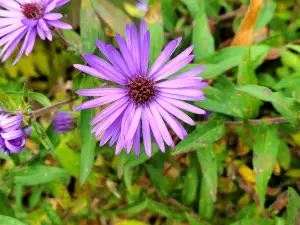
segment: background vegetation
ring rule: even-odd
[[[187,139],[179,143],[174,150],[162,153],[155,149],[152,157],[148,159],[145,154],[137,157],[123,153],[115,157],[113,148],[99,147],[90,132],[88,123],[96,112],[92,110],[73,113],[77,120],[77,128],[71,132],[63,135],[53,132],[52,125],[53,112],[37,118],[25,118],[33,129],[33,134],[27,139],[26,148],[20,155],[0,155],[0,225],[66,225],[144,225],[149,224],[162,225],[300,225],[300,135],[298,122],[300,106],[300,0],[254,0],[250,2],[246,0],[149,0],[148,13],[135,8],[135,1],[110,0],[73,0],[62,9],[75,30],[63,32],[64,39],[56,37],[52,43],[39,41],[31,55],[23,58],[13,68],[10,60],[0,66],[0,104],[9,111],[29,114],[33,111],[74,97],[74,89],[101,86],[101,81],[78,72],[71,65],[75,63],[83,63],[78,53],[99,53],[94,44],[95,37],[115,45],[115,31],[124,34],[125,24],[145,18],[151,33],[151,63],[156,58],[165,44],[171,40],[183,35],[183,41],[175,55],[190,45],[194,44],[196,60],[186,69],[205,64],[207,69],[201,76],[211,84],[204,91],[208,99],[194,104],[211,112],[209,117],[193,117],[198,121],[196,128],[188,127],[190,134]],[[69,111],[84,99],[80,99],[65,106],[61,109]]]

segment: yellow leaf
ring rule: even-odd
[[[254,34],[254,27],[256,23],[256,21],[262,6],[262,0],[251,0],[251,2],[246,14],[236,34],[232,43],[232,46],[246,46],[248,45],[250,41],[252,41]]]
[[[240,175],[248,182],[254,184],[255,182],[255,176],[253,170],[249,168],[249,167],[245,165],[241,165],[238,169]]]
[[[138,9],[133,5],[129,3],[126,3],[125,1],[124,6],[124,7],[127,13],[131,16],[139,18],[143,17],[145,14],[145,12],[141,11]]]
[[[134,220],[127,220],[125,221],[121,221],[116,223],[115,225],[148,225],[148,224]]]
[[[273,166],[273,171],[274,175],[279,176],[281,172],[281,168],[279,163],[277,162],[275,162]]]
[[[162,21],[161,9],[161,5],[160,3],[157,3],[149,5],[149,9],[145,15],[144,20],[149,24],[162,24],[163,19]]]
[[[292,169],[288,171],[285,175],[292,178],[300,178],[300,169]]]

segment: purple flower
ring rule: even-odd
[[[112,103],[108,107],[103,110],[92,120],[91,125],[95,125],[92,131],[97,138],[103,135],[100,143],[100,147],[109,141],[110,146],[117,142],[115,154],[119,154],[123,148],[129,153],[134,144],[135,155],[139,155],[140,151],[140,142],[142,137],[144,143],[146,154],[151,156],[151,132],[161,152],[165,151],[164,141],[169,146],[173,148],[175,144],[167,127],[170,127],[179,138],[182,139],[187,136],[187,132],[177,119],[179,119],[190,125],[195,125],[194,121],[186,114],[182,110],[198,114],[205,114],[205,111],[190,104],[183,101],[197,101],[205,99],[204,93],[199,89],[209,85],[196,76],[204,70],[204,66],[200,66],[187,72],[183,73],[168,80],[164,80],[181,69],[194,60],[194,56],[189,54],[193,51],[193,46],[188,48],[169,62],[168,60],[181,41],[181,37],[172,41],[166,46],[152,66],[148,70],[150,46],[150,34],[146,27],[146,23],[142,21],[139,34],[135,25],[126,25],[126,43],[118,33],[116,39],[120,49],[121,54],[111,45],[106,45],[100,41],[95,41],[98,47],[111,64],[100,58],[91,54],[85,54],[84,57],[89,66],[75,64],[74,67],[93,76],[116,83],[116,87],[112,88],[99,88],[82,90],[78,90],[77,94],[84,96],[94,96],[98,98],[87,101],[76,107],[76,110],[82,110],[97,107]]]
[[[24,131],[22,126],[23,116],[20,114],[14,115],[6,113],[2,111],[0,113],[0,149],[3,153],[7,154],[12,153],[19,153],[24,149],[25,145],[25,138],[30,135],[31,131],[29,127],[26,127]]]
[[[54,117],[53,126],[54,130],[59,133],[64,133],[68,132],[74,128],[76,124],[73,117],[72,117],[70,113],[61,111],[60,111],[56,113]]]
[[[37,34],[41,39],[45,40],[46,38],[51,41],[52,39],[52,35],[49,26],[51,26],[63,29],[72,29],[71,25],[58,21],[64,16],[61,14],[52,12],[55,8],[65,4],[70,0],[0,0],[0,6],[7,10],[0,10],[0,46],[2,49],[0,53],[0,57],[2,57],[2,62],[6,61],[14,51],[21,40],[23,39],[23,43],[13,65],[19,60],[23,53],[27,56],[31,53],[35,44]]]
[[[138,0],[138,2],[136,4],[136,8],[137,8],[142,11],[146,11],[144,12],[148,11],[148,5],[147,0]]]

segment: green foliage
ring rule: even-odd
[[[256,186],[260,204],[261,207],[264,208],[265,200],[265,195],[270,177],[272,173],[274,163],[275,163],[279,149],[279,141],[277,133],[277,129],[273,127],[266,127],[262,126],[261,129],[256,130],[256,135],[255,142],[253,148],[254,157],[253,158],[253,165],[255,174]]]

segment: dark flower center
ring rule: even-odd
[[[150,78],[139,76],[134,79],[130,80],[128,84],[128,93],[130,97],[134,102],[135,104],[139,105],[143,105],[150,101],[155,95],[155,89],[153,81]]]
[[[37,3],[26,3],[21,5],[22,11],[24,15],[27,19],[37,20],[41,18],[42,17],[44,13],[44,9],[43,5],[41,5]]]

